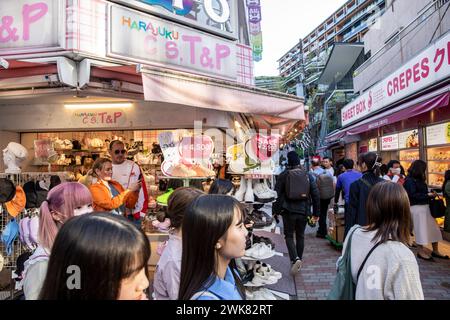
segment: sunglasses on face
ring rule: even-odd
[[[123,149],[121,150],[115,150],[115,152],[114,152],[116,155],[121,154],[125,154],[126,152],[127,151]]]

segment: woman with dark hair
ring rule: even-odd
[[[380,167],[382,166],[382,158],[375,153],[369,152],[360,155],[358,159],[358,165],[363,174],[361,178],[351,184],[349,194],[349,199],[348,212],[345,212],[345,236],[352,226],[356,224],[363,226],[367,225],[366,205],[367,199],[370,191],[375,184],[385,181],[381,177]]]
[[[351,228],[344,244],[344,252],[351,241],[351,267],[353,280],[356,285],[355,299],[360,300],[424,300],[418,265],[413,253],[407,246],[409,238],[410,212],[408,196],[402,186],[392,183],[377,183],[369,193],[367,204],[367,227],[356,225]],[[374,283],[374,273],[377,277]]]
[[[63,225],[55,240],[50,258],[46,278],[40,296],[40,300],[146,300],[145,292],[149,284],[147,267],[150,256],[150,245],[147,237],[130,222],[126,218],[106,213],[96,213],[73,218]]]
[[[445,259],[449,259],[450,258],[439,253],[438,246],[438,242],[443,240],[442,235],[435,220],[431,215],[429,204],[431,198],[435,197],[436,193],[428,191],[428,187],[426,183],[426,173],[427,163],[421,160],[415,160],[412,164],[408,171],[408,175],[404,183],[404,187],[408,194],[411,207],[411,211],[415,241],[418,246],[418,257],[425,260],[433,260],[433,257]],[[433,249],[431,256],[429,256],[423,246],[429,244],[431,241]]]
[[[391,160],[387,165],[387,170],[388,170],[387,174],[383,178],[388,181],[389,181],[403,185],[405,180],[404,171],[404,170],[401,165],[401,163],[397,160]]]
[[[232,195],[232,194],[234,190],[234,186],[230,180],[220,179],[215,179],[210,188],[208,194],[213,194]]]
[[[449,232],[450,232],[450,170],[445,171],[445,178],[442,189],[446,202],[446,208],[444,224],[444,231]]]
[[[169,239],[156,267],[153,286],[154,290],[155,300],[177,300],[179,288],[182,251],[182,224],[185,213],[190,204],[198,197],[204,193],[198,189],[182,187],[176,190],[171,194],[168,200],[167,216],[171,222],[171,230],[169,235]]]
[[[245,292],[235,267],[234,259],[242,257],[245,253],[247,231],[244,226],[244,215],[239,202],[230,196],[222,195],[205,195],[197,198],[192,204],[186,213],[183,222],[183,242],[179,299],[184,300],[240,300],[245,299]]]

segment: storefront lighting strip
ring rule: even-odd
[[[84,109],[82,110],[89,109],[105,109],[126,108],[130,108],[134,105],[131,103],[105,103],[103,104],[66,104],[63,106],[67,109],[74,110]]]

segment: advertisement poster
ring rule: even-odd
[[[378,150],[378,139],[376,138],[372,139],[370,139],[368,143],[368,151],[371,152],[377,152]]]
[[[385,136],[381,138],[381,150],[383,151],[398,150],[399,148],[399,135],[397,134],[392,134],[394,135]]]
[[[446,123],[445,123],[432,126],[426,128],[427,146],[432,146],[437,145],[446,144],[450,143],[450,122]]]
[[[158,143],[160,144],[164,157],[164,161],[161,166],[161,169],[164,175],[170,177],[191,178],[211,177],[216,175],[212,168],[211,158],[214,151],[214,144],[210,136],[185,136],[171,132],[164,132],[158,135]]]
[[[279,150],[280,136],[276,135],[267,136],[260,134],[254,134],[243,143],[231,146],[227,150],[227,161],[229,165],[229,172],[236,174],[261,175],[272,175],[279,164]]]
[[[399,134],[399,149],[414,148],[418,148],[419,146],[419,141],[418,130],[410,130],[412,131],[403,132]]]

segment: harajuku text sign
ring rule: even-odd
[[[59,47],[58,40],[58,15],[59,5],[63,1],[53,0],[0,0],[0,52],[13,52],[25,49],[29,50],[41,48]]]
[[[238,39],[238,25],[237,0],[115,0],[114,2],[124,3],[141,11],[146,11],[151,13],[155,13],[159,16],[167,17],[180,23],[200,29],[229,38]]]
[[[421,90],[450,76],[450,31],[447,34],[430,46],[379,83],[374,86],[366,92],[344,107],[341,112],[342,125],[345,126],[354,122],[410,95]]]
[[[183,70],[235,80],[237,76],[236,65],[236,47],[234,42],[230,41],[166,21],[155,17],[117,6],[111,6],[108,38],[108,56],[126,59],[146,64],[151,64]]]

